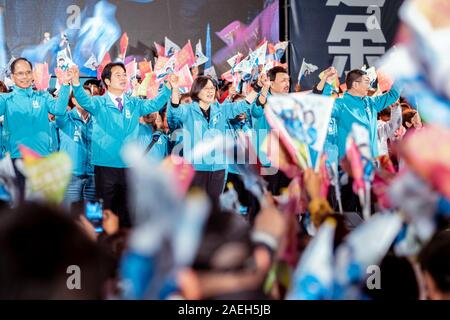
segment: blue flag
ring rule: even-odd
[[[212,64],[211,47],[211,40],[210,29],[210,25],[208,22],[207,26],[206,37],[206,56],[208,59],[208,60],[205,65],[205,69],[206,69],[210,68]]]

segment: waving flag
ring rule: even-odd
[[[288,41],[284,41],[276,44],[274,47],[275,52],[274,53],[274,57],[276,61],[281,61],[282,56],[283,57],[288,46]]]
[[[316,95],[289,94],[284,96],[273,96],[269,97],[267,119],[272,128],[280,130],[280,137],[289,152],[293,152],[294,159],[296,159],[301,168],[312,167],[318,171],[320,163],[320,158],[322,153],[334,102],[332,98]]]
[[[100,80],[101,80],[101,75],[105,66],[109,63],[111,62],[111,58],[108,52],[107,52],[103,58],[102,62],[101,63],[97,69],[97,79]]]
[[[89,69],[93,71],[95,71],[98,67],[99,65],[97,60],[94,54],[92,54],[89,59],[88,59],[84,65],[84,67]]]
[[[167,56],[165,54],[165,47],[155,42],[154,43],[158,58],[159,57],[163,57]]]
[[[211,40],[210,29],[210,25],[208,22],[207,26],[206,35],[206,56],[208,59],[208,60],[205,65],[205,69],[207,69],[211,68],[212,64],[212,55]]]
[[[120,40],[120,57],[123,61],[125,59],[128,46],[129,41],[126,31],[122,36]]]
[[[139,72],[141,79],[144,79],[147,73],[151,73],[152,71],[152,66],[150,61],[145,60],[138,63]]]
[[[193,66],[195,62],[195,56],[193,52],[192,46],[190,41],[188,41],[188,42],[180,51],[176,53],[176,56],[175,71],[179,71],[186,64],[189,68]]]
[[[169,57],[169,58],[173,56],[176,53],[181,50],[181,48],[167,37],[165,37],[165,56]]]
[[[397,236],[402,226],[402,220],[401,216],[397,214],[387,213],[383,214],[379,213],[371,217],[367,222],[363,223],[347,236],[345,241],[336,249],[336,262],[334,270],[335,274],[334,299],[362,299],[360,289],[367,276],[368,267],[374,265],[378,265],[386,254]]]
[[[48,71],[48,66],[47,62],[42,64],[35,64],[35,66],[33,72],[35,86],[37,90],[47,90],[49,87],[50,79],[50,75]]]
[[[306,63],[304,57],[299,71],[297,84],[300,84],[300,82],[303,77],[304,76],[308,75],[311,73],[315,72],[318,68],[317,66],[309,63]]]
[[[178,75],[179,79],[179,87],[182,88],[187,88],[187,92],[188,91],[190,90],[194,80],[193,79],[192,75],[189,68],[187,64],[185,64],[184,67],[179,70],[176,74]]]
[[[334,269],[334,258],[333,247],[336,222],[331,219],[324,222],[316,235],[307,246],[298,264],[293,277],[292,287],[287,297],[288,300],[318,300],[331,299],[333,287]]]
[[[21,144],[19,148],[22,154],[24,163],[25,174],[30,185],[34,197],[38,198],[42,198],[52,203],[59,204],[63,199],[66,188],[70,180],[72,171],[72,163],[70,158],[66,153],[62,152],[54,153],[45,158],[40,157],[37,153]]]
[[[232,22],[220,31],[215,33],[217,36],[227,44],[227,46],[232,46],[234,43],[236,39],[238,34],[248,26],[237,20]]]
[[[374,176],[374,166],[372,154],[369,145],[370,147],[369,133],[367,129],[354,122],[352,126],[352,130],[350,134],[347,138],[347,156],[350,162],[354,179],[353,186],[353,190],[358,196],[363,207],[363,215],[366,220],[370,217],[371,199],[371,186]]]
[[[195,59],[196,58],[194,66],[199,66],[206,63],[208,60],[208,59],[203,53],[201,41],[200,39],[196,45],[195,55]]]

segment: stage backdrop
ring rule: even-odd
[[[88,0],[0,0],[1,11],[0,44],[0,63],[3,67],[12,56],[26,56],[35,62],[51,62],[53,67],[56,60],[56,52],[61,32],[67,33],[74,61],[81,66],[87,61],[93,52],[99,61],[108,50],[114,60],[119,50],[119,39],[123,32],[127,32],[129,39],[128,55],[135,55],[140,59],[153,57],[154,41],[163,45],[165,36],[181,47],[190,39],[193,47],[201,38],[204,54],[207,46],[206,36],[207,24],[210,24],[211,53],[218,73],[226,71],[225,58],[230,58],[237,47],[241,47],[244,42],[250,46],[255,45],[264,38],[277,42],[279,34],[278,0],[117,0],[101,1]],[[45,32],[50,32],[50,39],[44,40]]]
[[[342,81],[345,77],[345,72],[356,68],[360,68],[365,64],[369,66],[373,65],[378,58],[389,49],[394,39],[398,25],[398,10],[403,0],[316,0],[312,1],[300,0],[290,0],[289,25],[290,53],[289,57],[290,73],[294,83],[296,82],[303,59],[319,67],[317,71],[308,76],[304,77],[301,81],[302,90],[310,88],[319,81],[318,76],[321,71],[331,65],[336,66]]]

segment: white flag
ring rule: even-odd
[[[196,59],[194,66],[199,66],[205,63],[209,60],[203,53],[201,41],[200,39],[196,45],[195,53]]]
[[[170,57],[174,55],[177,52],[181,50],[181,48],[176,44],[166,37],[165,38],[165,56]]]
[[[320,95],[307,95],[299,93],[293,93],[282,96],[270,96],[268,102],[269,109],[283,122],[287,132],[294,136],[294,138],[309,146],[309,148],[315,151],[317,156],[309,161],[314,169],[319,162],[323,149],[328,130],[328,128],[334,103],[334,99]]]
[[[276,61],[280,61],[284,54],[288,45],[288,41],[284,41],[278,43],[274,46],[275,52],[274,56]]]
[[[304,75],[308,75],[311,73],[315,72],[318,68],[317,66],[309,63],[306,63],[304,57],[301,65],[298,77],[298,82],[299,84],[301,80]]]
[[[229,59],[228,58],[227,62],[231,67],[232,69],[235,66],[239,59],[240,60],[243,56],[242,54],[238,52],[238,53]]]
[[[91,56],[86,62],[83,66],[94,71],[98,68],[98,62],[94,54],[91,54]]]
[[[67,70],[73,66],[74,64],[70,57],[70,54],[67,48],[66,46],[66,48],[62,50],[57,53],[57,68],[59,68],[64,71]]]
[[[211,66],[211,67],[204,70],[204,74],[205,76],[209,76],[216,81],[218,81],[218,79],[214,66]]]

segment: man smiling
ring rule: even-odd
[[[93,119],[92,148],[92,163],[94,167],[96,191],[98,198],[103,199],[105,209],[110,209],[119,216],[121,227],[131,227],[131,221],[127,205],[127,198],[126,165],[121,157],[121,148],[130,141],[137,141],[138,137],[140,117],[160,110],[165,106],[171,95],[171,88],[177,84],[177,78],[172,76],[169,83],[162,88],[159,94],[155,99],[147,100],[125,95],[128,82],[125,66],[121,63],[108,63],[102,73],[102,79],[108,91],[102,96],[90,97],[79,83],[79,68],[74,68],[73,90],[75,98],[82,107],[92,115]]]
[[[51,141],[51,134],[48,113],[58,116],[65,115],[67,105],[69,100],[71,72],[63,73],[59,75],[59,81],[63,84],[60,90],[58,99],[54,99],[47,91],[36,91],[32,89],[33,79],[32,63],[26,59],[21,57],[14,60],[11,64],[11,69],[12,79],[15,84],[11,93],[0,94],[0,116],[5,115],[4,128],[10,138],[6,143],[15,167],[16,160],[22,157],[18,146],[22,144],[30,148],[42,156],[47,156],[53,151]],[[18,178],[18,184],[21,200],[23,200],[23,196],[25,184],[25,177],[16,169],[16,174]]]

